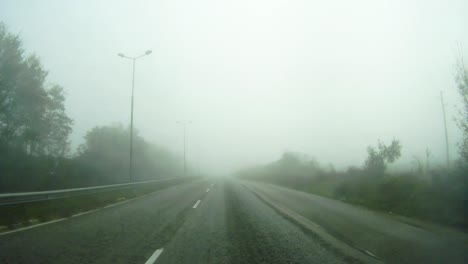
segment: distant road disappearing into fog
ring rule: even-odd
[[[398,217],[373,211],[341,202],[272,185],[229,179],[214,179],[208,178],[167,188],[146,196],[90,213],[74,216],[61,221],[7,234],[0,235],[0,263],[204,263],[465,263],[468,259],[468,239],[466,234],[450,229],[408,221]]]

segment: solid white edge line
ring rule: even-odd
[[[202,200],[198,200],[193,207],[194,209],[198,207],[198,206],[201,201]]]
[[[133,199],[128,199],[130,200],[126,200],[119,202],[115,203],[104,206],[103,208],[108,208],[118,205],[131,201]]]
[[[153,264],[157,259],[163,251],[163,248],[159,249],[157,249],[152,255],[145,263],[146,264]]]
[[[112,204],[99,208],[94,209],[92,210],[79,213],[70,216],[70,217],[66,218],[62,218],[42,223],[29,226],[22,228],[16,229],[9,231],[4,232],[0,232],[0,236],[22,231],[30,229],[37,227],[54,223],[69,219],[70,218],[77,217],[83,215],[84,215],[98,211],[103,210],[110,207],[134,200],[134,199],[138,199],[143,198],[150,195],[154,193],[155,192],[151,192],[146,194],[139,196],[123,201]]]
[[[47,222],[38,224],[26,227],[13,230],[1,233],[0,232],[0,236],[17,232],[23,231],[28,229],[32,229],[33,228],[50,224],[62,221],[68,219],[66,218],[62,218],[54,220]]]
[[[100,209],[95,209],[93,210],[88,211],[77,213],[78,214],[74,214],[70,217],[76,217],[87,214],[94,212],[99,210]]]
[[[69,217],[62,218],[53,220],[46,222],[33,225],[22,228],[19,228],[14,230],[3,232],[0,233],[0,236],[22,231],[42,226],[50,224],[55,223],[72,218],[92,213],[98,211],[124,203],[129,201],[132,200],[131,198],[130,200],[128,200],[109,205],[99,208],[88,211],[78,213],[74,214]],[[139,196],[142,197],[144,196]],[[138,198],[140,197],[135,197]]]

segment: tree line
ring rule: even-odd
[[[48,72],[43,66],[38,56],[26,54],[19,36],[9,32],[5,24],[0,22],[0,192],[42,190],[115,183],[128,181],[129,130],[120,125],[99,126],[92,129],[85,135],[85,141],[74,155],[70,155],[70,137],[73,121],[67,113],[65,106],[66,94],[64,88],[57,84],[50,84],[47,79]],[[135,172],[136,180],[169,177],[178,175],[179,159],[164,148],[149,142],[134,132]]]

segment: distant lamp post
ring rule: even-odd
[[[152,53],[152,51],[148,49],[145,53],[137,57],[131,57],[127,56],[122,53],[118,53],[118,56],[125,59],[129,59],[132,60],[133,67],[132,74],[132,82],[131,103],[131,109],[130,128],[130,144],[129,165],[129,181],[133,181],[133,128],[133,118],[134,98],[134,94],[135,72],[135,68],[136,60],[137,60]]]
[[[191,121],[178,121],[177,124],[179,124],[183,126],[183,149],[184,151],[183,156],[183,160],[184,176],[186,176],[186,126],[191,124]]]
[[[451,169],[450,168],[450,160],[449,153],[450,155],[449,146],[449,142],[447,126],[446,115],[445,104],[442,91],[440,91],[440,95],[442,110],[443,119],[445,135],[446,151],[446,162],[447,170]]]

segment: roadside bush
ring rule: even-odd
[[[435,180],[431,182],[420,178],[410,174],[390,175],[386,175],[382,178],[377,178],[369,176],[364,173],[356,176],[356,169],[348,175],[348,179],[339,185],[336,189],[335,194],[335,198],[350,202],[364,205],[369,207],[387,212],[392,212],[407,216],[420,218],[463,228],[468,228],[468,187],[466,177],[468,171],[458,168],[449,172],[445,171],[437,171],[433,172]]]
[[[384,174],[377,177],[373,171],[366,168],[351,167],[344,171],[338,171],[325,169],[319,166],[316,162],[304,160],[300,154],[286,154],[279,160],[264,166],[259,166],[244,170],[238,173],[238,177],[267,182],[344,201],[361,205],[378,210],[431,221],[467,229],[468,225],[468,168],[459,163],[449,171],[442,168],[431,170],[428,177],[422,179],[420,174],[402,173],[396,175]]]

